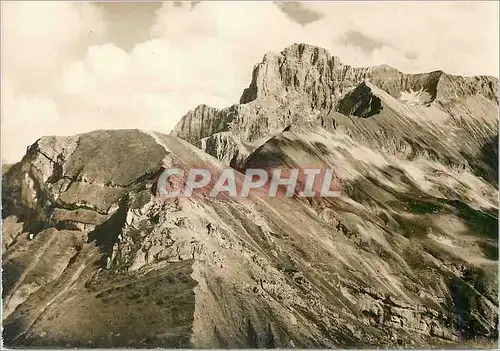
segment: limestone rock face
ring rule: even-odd
[[[251,85],[243,93],[239,103],[243,104],[260,99],[271,99],[280,102],[292,99],[297,94],[309,100],[312,108],[328,108],[332,106],[338,97],[343,95],[344,91],[355,86],[363,77],[364,69],[357,69],[343,65],[338,57],[333,56],[324,49],[303,44],[294,44],[280,53],[270,53],[265,55],[262,62],[254,68]]]
[[[498,82],[496,78],[487,76],[469,77],[453,76],[440,71],[417,74],[406,74],[386,65],[375,66],[366,68],[356,68],[343,64],[338,57],[332,55],[325,49],[304,44],[295,44],[286,48],[280,53],[270,53],[265,55],[263,61],[254,67],[252,81],[249,87],[245,89],[239,103],[244,104],[255,100],[269,98],[279,101],[286,98],[287,93],[294,92],[304,95],[315,108],[330,108],[338,99],[365,79],[368,80],[398,99],[404,91],[424,91],[429,93],[432,100],[439,96],[444,98],[482,95],[492,101],[498,102]]]
[[[230,116],[226,116],[222,111],[206,105],[200,105],[193,110],[187,113],[180,122],[173,134],[192,143],[217,133],[228,129],[228,125],[231,121]]]
[[[430,106],[434,104],[454,118],[450,111],[442,105],[452,104],[459,100],[483,98],[488,105],[498,106],[498,79],[491,77],[463,77],[450,75],[440,71],[418,74],[406,74],[386,65],[364,68],[357,68],[341,63],[338,57],[333,56],[324,49],[304,44],[295,44],[278,53],[269,53],[264,56],[263,61],[254,67],[251,83],[241,96],[240,104],[222,110],[218,110],[201,105],[183,117],[171,133],[201,147],[200,140],[216,133],[227,132],[232,135],[232,145],[225,149],[223,145],[210,148],[207,152],[225,162],[235,159],[243,159],[271,135],[282,130],[289,125],[318,119],[334,110],[342,109],[343,113],[349,113],[344,104],[339,106],[339,102],[350,92],[366,80],[405,104],[414,107],[418,99],[418,106]]]

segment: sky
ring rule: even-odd
[[[355,66],[387,64],[409,73],[423,72],[441,69],[450,74],[499,76],[499,2],[409,2],[307,2],[299,3],[217,1],[211,2],[124,2],[2,1],[1,95],[2,129],[2,161],[8,163],[20,160],[29,145],[44,135],[71,135],[97,129],[141,128],[168,133],[185,113],[202,103],[221,108],[237,103],[243,90],[251,81],[252,68],[269,51],[279,52],[289,45],[302,42],[326,48],[343,62]]]

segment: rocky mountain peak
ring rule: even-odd
[[[251,84],[244,91],[240,99],[240,105],[259,99],[273,99],[279,101],[285,99],[290,92],[296,92],[309,97],[313,105],[320,107],[330,107],[331,100],[344,94],[366,78],[393,96],[399,98],[402,92],[410,90],[427,92],[430,96],[430,101],[434,101],[438,97],[444,99],[481,95],[488,99],[498,103],[498,79],[490,76],[477,76],[471,77],[452,75],[439,70],[426,73],[410,74],[404,73],[395,68],[385,64],[362,68],[356,68],[343,64],[339,58],[323,48],[301,43],[291,45],[279,53],[267,53],[261,62],[254,67]]]
[[[242,160],[272,135],[283,130],[286,126],[316,120],[336,111],[347,114],[351,112],[365,116],[374,116],[379,112],[376,101],[379,98],[372,94],[365,82],[369,83],[395,99],[391,104],[398,111],[414,108],[429,108],[429,110],[414,111],[409,114],[436,114],[435,108],[452,120],[462,111],[460,105],[462,100],[474,100],[477,106],[484,104],[488,105],[488,111],[498,108],[498,78],[484,76],[468,77],[450,75],[440,70],[425,73],[411,74],[404,73],[388,65],[381,65],[369,67],[352,67],[342,63],[340,59],[323,48],[305,44],[294,44],[279,52],[265,54],[261,63],[254,66],[251,84],[243,92],[239,104],[219,110],[202,105],[187,113],[177,125],[172,133],[186,140],[226,163],[234,159]],[[486,123],[490,129],[491,121]],[[451,107],[450,103],[457,106]]]
[[[341,78],[344,67],[339,58],[330,54],[326,49],[301,43],[289,46],[279,53],[267,53],[261,62],[254,67],[251,84],[243,93],[239,103],[244,104],[259,99],[269,99],[282,100],[287,92],[305,93],[309,95],[324,95],[318,98],[318,103],[325,105],[332,101],[327,95],[332,92],[334,96],[340,92],[334,84]],[[321,90],[328,93],[322,94]]]

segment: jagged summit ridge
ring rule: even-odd
[[[186,114],[171,133],[180,137],[203,149],[226,163],[236,160],[242,160],[272,134],[280,131],[289,125],[315,120],[332,112],[339,108],[339,104],[348,94],[366,81],[376,86],[405,105],[415,105],[429,107],[430,111],[420,111],[419,114],[436,114],[435,107],[453,119],[455,115],[462,115],[461,109],[452,113],[452,106],[464,99],[478,100],[473,105],[487,105],[487,114],[498,108],[498,78],[484,76],[472,77],[453,76],[442,71],[416,74],[407,74],[387,65],[368,67],[353,67],[343,64],[338,57],[332,55],[325,49],[305,44],[293,44],[279,53],[268,53],[254,68],[250,85],[243,93],[239,104],[220,110],[201,105]],[[431,108],[431,104],[437,105]]]
[[[440,70],[427,73],[407,74],[387,65],[381,65],[369,67],[353,67],[343,64],[339,58],[330,54],[326,49],[301,43],[289,46],[279,53],[269,53],[265,55],[263,61],[254,67],[251,84],[243,93],[239,103],[247,103],[259,98],[281,98],[283,91],[300,90],[305,93],[313,95],[313,100],[318,100],[319,105],[328,105],[328,96],[340,96],[347,90],[358,84],[364,79],[368,79],[374,84],[379,86],[397,99],[406,90],[424,90],[430,93],[433,100],[438,96],[446,98],[480,94],[493,101],[497,101],[498,90],[496,78],[487,76],[465,77],[448,74]]]

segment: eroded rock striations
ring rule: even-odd
[[[5,172],[2,182],[3,284],[3,337],[7,347],[152,347],[247,348],[420,347],[469,345],[493,347],[498,338],[498,192],[496,180],[498,147],[496,81],[487,77],[459,78],[439,72],[409,76],[389,67],[351,68],[321,49],[301,44],[292,46],[279,54],[270,54],[255,68],[252,82],[239,104],[219,111],[202,105],[182,119],[172,136],[137,130],[96,131],[70,137],[43,137],[30,146],[24,158]],[[271,198],[258,195],[248,198],[214,198],[195,193],[191,198],[160,199],[156,195],[157,180],[164,167],[222,169],[231,162],[241,171],[255,167],[301,167],[305,165],[334,168],[342,186],[340,198]]]

